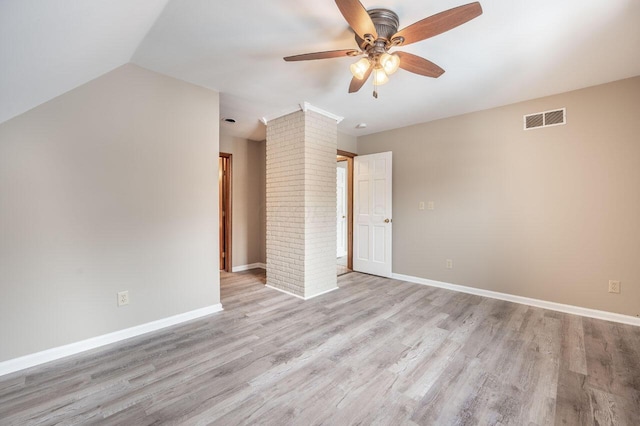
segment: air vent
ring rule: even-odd
[[[525,115],[524,118],[524,130],[561,125],[566,124],[566,108]]]
[[[544,118],[543,114],[531,114],[533,115],[525,116],[525,129],[529,129],[544,126]]]

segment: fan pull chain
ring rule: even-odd
[[[376,99],[378,98],[377,85],[377,81],[374,74],[373,84],[374,83],[373,97]]]

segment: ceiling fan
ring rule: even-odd
[[[450,9],[419,21],[398,31],[399,21],[397,14],[387,9],[372,9],[367,11],[359,0],[335,0],[340,11],[355,33],[355,39],[359,49],[346,49],[303,54],[285,57],[284,61],[299,61],[334,58],[347,56],[352,57],[365,55],[350,67],[353,77],[349,87],[349,93],[357,92],[373,73],[374,77],[374,89],[373,96],[377,98],[377,86],[386,83],[389,76],[399,68],[424,76],[437,78],[445,71],[434,63],[423,58],[406,52],[396,52],[390,53],[390,49],[424,40],[447,31],[467,22],[483,13],[480,3],[476,2]]]

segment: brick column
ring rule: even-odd
[[[267,122],[266,167],[266,191],[267,225],[266,245],[267,255],[267,286],[307,299],[337,288],[336,269],[336,171],[337,125],[336,119],[311,110],[293,112]]]

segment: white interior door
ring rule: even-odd
[[[385,152],[376,154],[358,156],[354,158],[354,245],[353,270],[391,278],[392,270],[392,152]]]
[[[346,214],[347,216],[346,206],[347,202],[346,197],[346,169],[339,166],[337,168],[337,247],[337,258],[342,257],[347,255],[347,223]]]

